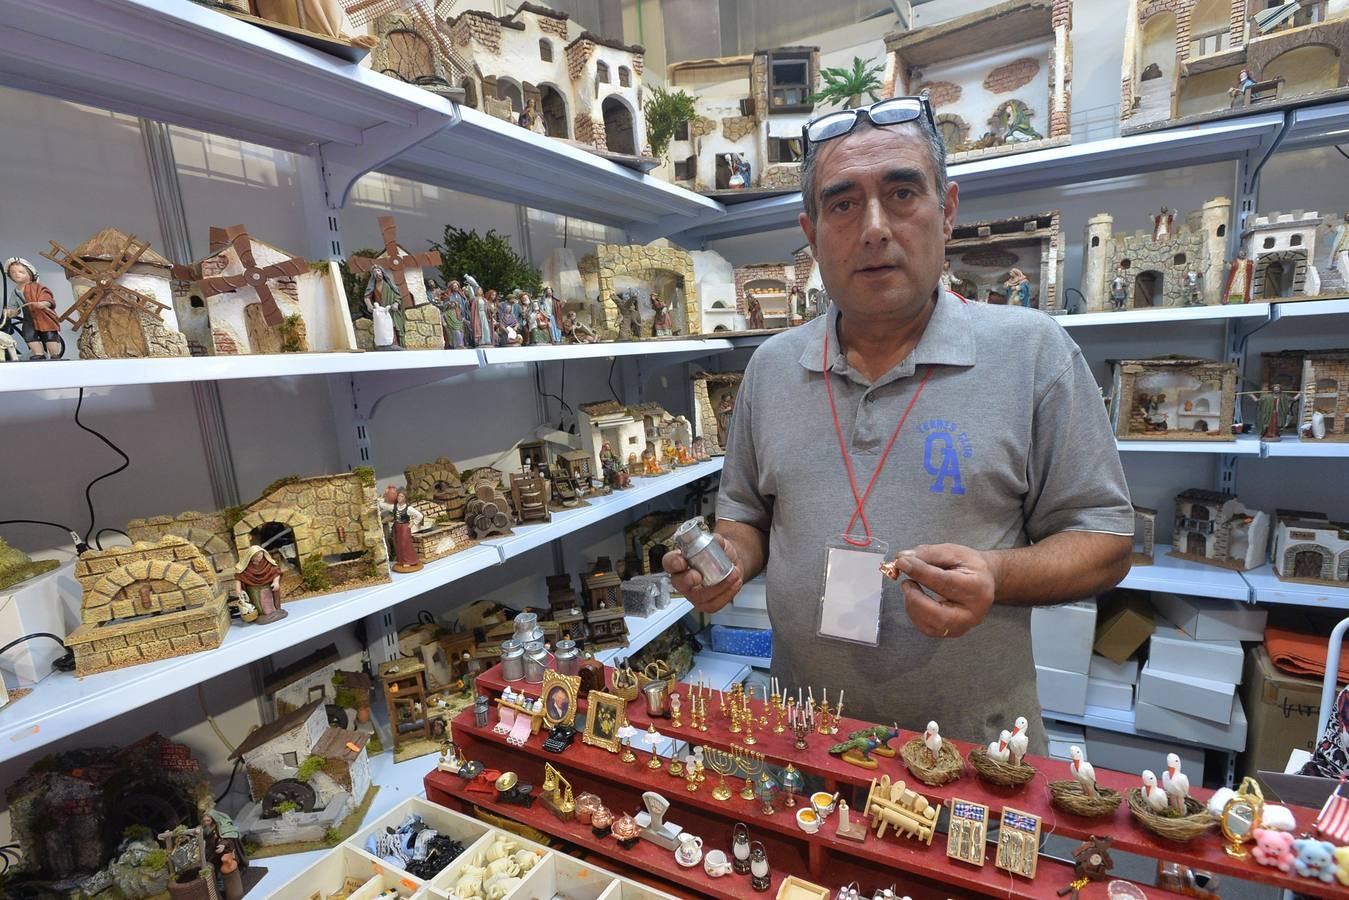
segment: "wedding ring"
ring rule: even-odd
[[[944,638],[948,637],[950,633],[950,629],[948,627],[944,632],[942,636]]]

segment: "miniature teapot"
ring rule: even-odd
[[[675,852],[676,861],[683,867],[692,867],[702,860],[703,839],[699,837],[685,832],[678,836],[679,845]]]

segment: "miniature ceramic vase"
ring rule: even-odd
[[[733,844],[732,849],[733,867],[735,874],[750,874],[750,855],[751,849],[747,826],[742,823],[736,823],[733,830]]]
[[[701,838],[685,832],[678,836],[679,845],[675,851],[675,859],[682,866],[689,868],[695,866],[702,860],[703,854],[702,850],[703,842]]]

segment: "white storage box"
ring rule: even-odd
[[[1096,614],[1096,600],[1086,600],[1059,606],[1033,608],[1031,612],[1031,629],[1034,661],[1038,666],[1086,675],[1089,668],[1095,634]]]
[[[1087,706],[1116,710],[1132,710],[1134,697],[1134,689],[1131,685],[1089,677],[1086,698]]]
[[[465,849],[456,863],[470,855],[470,849],[475,847],[493,831],[489,826],[419,797],[412,797],[352,836],[347,843],[375,856],[368,844],[370,837],[384,835],[386,828],[396,828],[404,822],[409,815],[420,815],[424,822],[439,833],[461,842]]]
[[[554,852],[547,855],[526,877],[513,896],[521,898],[551,898],[560,895],[572,900],[598,900],[614,883],[614,876],[605,871],[561,853]]]
[[[1198,787],[1203,784],[1205,754],[1202,749],[1166,741],[1162,741],[1088,727],[1085,736],[1087,757],[1093,766],[1137,776],[1144,770],[1150,769],[1160,777],[1166,765],[1166,754],[1174,752],[1181,758],[1182,770],[1188,777],[1192,786]]]
[[[1048,742],[1048,755],[1052,758],[1067,761],[1071,760],[1070,749],[1073,746],[1085,747],[1085,732],[1081,726],[1065,723],[1045,721],[1045,731]]]
[[[1037,693],[1041,708],[1069,715],[1081,715],[1086,711],[1087,675],[1036,665]]]
[[[1150,641],[1148,665],[1155,671],[1184,675],[1235,685],[1240,683],[1244,664],[1244,654],[1239,641],[1201,641],[1191,638],[1177,628],[1159,624]]]
[[[270,900],[310,900],[337,892],[353,882],[363,885],[348,896],[350,900],[372,900],[386,890],[395,890],[399,898],[408,898],[425,890],[425,883],[409,874],[381,862],[359,850],[344,844],[325,856],[284,885],[270,894]]]
[[[1122,663],[1118,663],[1098,654],[1093,654],[1088,673],[1089,677],[1094,680],[1112,682],[1118,684],[1137,685],[1140,665],[1138,658],[1131,658]]]
[[[1225,725],[1230,723],[1232,700],[1235,693],[1235,685],[1157,670],[1150,664],[1143,668],[1138,689],[1138,698],[1151,704]]]
[[[70,561],[49,572],[26,581],[0,592],[0,647],[23,635],[49,631],[63,639],[80,621],[79,611],[82,591],[73,574],[74,562]],[[0,667],[12,673],[24,684],[35,683],[52,673],[51,664],[65,654],[63,646],[44,637],[19,643],[0,657]]]
[[[1263,641],[1268,612],[1261,607],[1235,600],[1192,597],[1166,593],[1153,593],[1153,604],[1164,617],[1192,638],[1203,641]]]
[[[1226,725],[1160,707],[1140,699],[1135,702],[1135,724],[1137,729],[1161,736],[1173,736],[1181,740],[1241,752],[1246,748],[1247,720],[1238,695],[1233,695],[1230,724]]]

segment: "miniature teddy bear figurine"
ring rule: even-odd
[[[1293,847],[1297,854],[1293,865],[1299,877],[1319,879],[1325,883],[1331,883],[1336,876],[1335,846],[1329,842],[1308,838],[1294,840]]]
[[[1349,847],[1337,847],[1334,852],[1334,856],[1336,864],[1336,870],[1335,875],[1340,884],[1344,886],[1349,886]]]
[[[1258,828],[1253,831],[1255,846],[1252,852],[1255,859],[1259,864],[1276,868],[1285,873],[1290,871],[1297,857],[1293,849],[1294,837],[1291,833]]]

